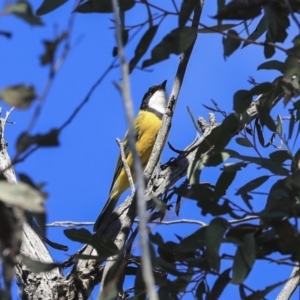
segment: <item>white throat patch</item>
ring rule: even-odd
[[[164,90],[158,90],[152,95],[148,103],[148,107],[155,110],[160,113],[163,114],[165,113],[167,102],[167,98],[166,94]]]

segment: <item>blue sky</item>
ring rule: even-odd
[[[116,137],[123,138],[126,128],[122,99],[112,83],[120,79],[120,69],[114,69],[91,96],[90,100],[73,121],[61,134],[59,147],[39,150],[15,168],[18,173],[26,173],[36,182],[46,182],[45,189],[49,194],[46,206],[48,215],[48,222],[61,221],[94,221],[106,201],[119,149],[115,141]],[[211,99],[215,100],[227,112],[232,112],[232,101],[234,92],[239,89],[250,89],[249,76],[254,77],[257,82],[272,81],[279,73],[268,71],[256,71],[257,66],[265,61],[261,46],[249,46],[235,53],[225,61],[223,57],[222,38],[219,34],[200,34],[198,38],[185,76],[168,141],[177,149],[183,149],[194,140],[196,133],[187,110],[188,105],[196,116],[208,117],[208,111],[201,104],[211,105]],[[33,132],[44,133],[62,124],[86,95],[91,86],[104,71],[112,61],[112,50],[115,44],[112,19],[112,15],[94,14],[76,14],[72,36],[73,44],[79,39],[56,77]],[[0,29],[12,32],[13,37],[9,40],[1,36],[2,52],[0,59],[2,74],[0,82],[0,89],[6,86],[20,83],[33,84],[36,88],[38,95],[42,92],[48,77],[48,68],[39,66],[39,57],[43,51],[42,39],[50,40],[67,27],[68,19],[74,5],[74,1],[70,1],[58,9],[42,18],[46,26],[40,27],[32,27],[13,16],[1,16]],[[167,88],[170,92],[180,57],[173,55],[169,59],[151,67],[147,71],[135,70],[131,76],[131,91],[136,111],[144,94],[149,86],[168,80]],[[290,268],[258,262],[246,282],[251,287],[257,289],[286,278],[290,272]],[[20,133],[26,129],[34,111],[34,105],[26,110],[14,110],[9,119],[17,124],[6,126],[6,136],[11,157],[15,156],[15,142]],[[66,239],[61,228],[49,228],[48,233],[49,238],[56,242],[69,245],[70,250],[66,253],[50,249],[55,260],[63,261],[81,246]],[[153,225],[153,232],[157,231],[164,235],[165,240],[175,240],[175,233],[183,236],[199,228],[195,225],[181,225],[175,226]],[[200,211],[191,200],[183,200],[179,218],[200,219],[208,223],[210,218],[201,216]],[[177,26],[177,18],[169,15],[161,25],[157,35],[152,43],[152,47],[159,42],[166,33]],[[216,12],[216,1],[206,1],[200,22],[210,26],[217,22],[211,18]],[[146,17],[145,8],[137,6],[140,14],[135,9],[126,14],[126,23],[132,25],[144,21]],[[257,176],[257,170],[253,167],[235,179],[231,196],[240,186]],[[204,170],[201,180],[215,183],[220,173],[217,169],[211,170]],[[221,299],[238,299],[238,287],[230,286],[224,292]],[[145,27],[126,48],[127,59],[131,58],[138,39],[144,33]],[[162,155],[163,164],[175,155],[167,146]],[[255,203],[257,209],[264,207],[264,198],[256,198]],[[171,211],[166,216],[167,221],[177,219],[175,212]],[[247,154],[255,155],[254,151],[241,147],[237,150]],[[285,54],[276,52],[275,58],[284,61]],[[279,110],[285,117],[289,113],[279,104]],[[279,289],[266,298],[275,299]],[[42,0],[32,4],[34,9],[38,8]],[[90,299],[95,299],[98,292],[96,288]],[[291,41],[286,41],[286,48],[292,47]],[[266,184],[261,191],[266,191],[270,184]],[[236,145],[233,141],[229,147],[236,149]],[[161,5],[161,1],[154,0],[151,2]],[[217,115],[217,121],[222,122],[221,116]],[[299,292],[297,292],[293,299],[298,299]],[[224,245],[220,251],[227,252]],[[290,29],[291,38],[295,31]],[[4,111],[9,108],[3,103]],[[149,51],[144,58],[149,58]],[[224,269],[230,265],[223,264]]]

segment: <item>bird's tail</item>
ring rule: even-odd
[[[94,225],[93,230],[95,232],[97,232],[101,225],[102,223],[103,225],[104,221],[107,221],[110,216],[113,212],[116,206],[118,199],[110,198],[109,198],[106,203],[105,207],[103,208]]]

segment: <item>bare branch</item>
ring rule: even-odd
[[[127,176],[131,190],[131,195],[134,196],[135,192],[135,188],[133,180],[130,169],[127,163],[125,154],[123,144],[120,140],[121,139],[116,139],[117,142],[119,147],[120,147],[120,150],[122,162]]]
[[[146,209],[146,205],[143,199],[145,191],[145,184],[143,176],[143,170],[135,145],[134,113],[130,90],[129,71],[129,67],[125,57],[122,39],[122,30],[118,10],[118,0],[112,0],[116,27],[116,37],[118,48],[118,56],[119,56],[122,73],[122,81],[121,86],[122,96],[124,100],[125,112],[128,125],[128,144],[132,154],[133,158],[134,169],[136,174],[138,188],[137,189],[137,201],[138,213],[142,221],[139,223],[139,231],[142,254],[142,271],[143,277],[149,297],[149,299],[154,300],[158,299],[157,293],[155,289],[155,283],[153,275],[148,242],[147,224],[148,216]],[[105,273],[106,267],[104,273]]]
[[[297,267],[294,267],[289,279],[283,288],[280,292],[276,300],[289,300],[290,298],[293,294],[298,286],[299,286],[300,280],[299,281],[300,275],[300,271],[299,266],[295,266]]]

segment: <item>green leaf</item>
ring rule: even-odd
[[[263,290],[259,290],[255,291],[251,294],[244,298],[241,299],[250,300],[258,300],[265,299],[265,296],[273,290],[286,283],[286,280],[279,282],[275,284],[268,286]]]
[[[146,299],[146,286],[144,281],[141,267],[139,267],[135,277],[134,285],[134,289],[135,299],[140,300]]]
[[[284,74],[282,86],[286,95],[285,96],[285,104],[293,97],[299,96],[300,94],[300,85],[299,81],[300,75],[300,68],[298,63],[298,59],[297,59],[300,53],[300,45],[296,44],[293,48],[289,49],[288,50],[288,56],[285,62],[284,67]]]
[[[201,170],[204,166],[202,162],[202,159],[197,159],[199,160],[194,159],[189,165],[187,171],[187,176],[190,185],[198,184],[199,183],[200,175]]]
[[[165,259],[159,258],[157,259],[159,266],[160,266],[167,272],[175,276],[181,276],[182,272],[178,271],[176,267],[176,264],[174,263],[169,263],[164,260]]]
[[[266,21],[268,27],[267,36],[268,41],[274,43],[278,42],[283,43],[285,40],[287,36],[287,29],[290,25],[290,22],[288,16],[288,10],[280,9],[280,6],[272,5],[267,5],[263,7],[265,8],[264,9]]]
[[[203,184],[194,184],[189,187],[191,188],[184,187],[180,187],[175,190],[176,193],[181,196],[186,198],[198,200],[201,199],[212,199],[213,191],[211,188],[207,187],[207,185]]]
[[[275,132],[276,132],[276,126],[274,121],[270,115],[270,111],[263,106],[259,104],[258,106],[257,104],[257,109],[259,113],[260,118],[262,125],[266,125],[270,131]]]
[[[287,178],[285,183],[287,188],[289,188],[291,190],[296,187],[296,189],[299,193],[300,185],[300,170],[295,170],[292,175]]]
[[[217,25],[203,28],[199,29],[198,28],[198,33],[219,33],[225,31],[226,31],[239,25],[237,24],[220,24],[222,25]]]
[[[289,195],[286,190],[285,180],[278,180],[278,181],[274,183],[269,192],[265,209],[261,212],[258,214],[263,217],[273,218],[284,217],[290,214],[291,207],[289,206],[291,205],[290,200],[291,202]]]
[[[219,217],[214,219],[210,222],[210,223],[205,232],[205,241],[207,249],[206,253],[207,257],[210,267],[218,272],[219,272],[220,267],[220,263],[219,250],[224,235],[226,231],[229,226],[228,222],[224,219]]]
[[[211,135],[210,133],[212,140],[212,145],[214,145],[214,149],[216,152],[221,151],[224,149],[238,130],[240,125],[239,115],[233,113],[233,114],[228,115],[219,126],[213,129]],[[202,143],[200,144],[204,144],[206,143]]]
[[[225,195],[227,190],[235,178],[237,172],[233,172],[231,171],[229,172],[224,170],[219,177],[216,184],[213,197],[213,200],[217,202],[223,195]]]
[[[252,2],[244,1],[232,1],[227,4],[220,10],[219,9],[217,15],[212,18],[229,20],[227,19],[235,20],[243,20],[243,21],[256,18],[257,16],[261,14],[261,7],[258,5],[251,5]]]
[[[202,159],[202,162],[203,166],[212,167],[210,166],[215,167],[226,161],[230,156],[228,153],[224,152],[216,152],[218,153],[208,154],[204,155],[201,159]]]
[[[44,205],[46,197],[46,193],[42,193],[31,187],[27,184],[23,183],[10,183],[6,181],[0,180],[0,199],[7,204],[19,207],[25,210],[29,210],[38,213],[44,213]]]
[[[55,147],[59,145],[59,141],[58,139],[60,131],[59,130],[54,128],[55,129],[51,129],[48,133],[44,134],[38,134],[34,136],[33,136],[35,143],[36,144],[41,147]]]
[[[235,194],[235,195],[239,195],[245,192],[249,192],[259,187],[267,181],[270,177],[271,176],[263,176],[259,177],[250,181],[240,188],[238,190]]]
[[[279,136],[282,136],[282,119],[280,115],[278,115],[277,118],[276,132],[277,132]]]
[[[234,259],[232,271],[232,281],[230,281],[234,284],[242,284],[250,272],[252,268],[255,261],[255,240],[254,235],[253,233],[245,235],[245,236],[243,240],[243,244],[239,246],[238,246]]]
[[[190,16],[193,11],[195,7],[199,2],[198,0],[182,0],[182,2],[179,14],[179,25],[177,26],[181,27],[185,26],[186,22],[189,20]]]
[[[119,31],[121,31],[121,35],[122,45],[125,47],[128,41],[129,35],[129,30],[125,29],[124,28],[123,24],[121,24],[122,29]],[[118,55],[118,51],[119,51],[117,46],[115,46],[114,48],[113,46],[112,56],[115,57]]]
[[[295,117],[293,113],[291,111],[290,117],[289,128],[289,132],[288,139],[290,140],[292,138],[294,126],[295,124]]]
[[[225,202],[221,205],[217,204],[216,202],[212,201],[214,194],[212,193],[214,193],[212,189],[203,184],[197,184],[193,185],[189,188],[185,188],[181,187],[175,190],[176,194],[180,195],[187,198],[196,200],[197,202],[197,206],[201,208],[202,209],[201,213],[205,216],[209,213],[213,216],[218,216],[226,214],[230,214],[232,212],[232,208],[229,206],[228,201],[223,201]]]
[[[291,168],[291,171],[294,172],[295,170],[299,170],[300,168],[300,147],[295,154],[294,157]]]
[[[69,0],[44,0],[40,7],[37,9],[36,14],[40,16],[48,13],[56,9],[66,3]]]
[[[252,97],[248,90],[238,90],[234,95],[234,101],[233,108],[235,112],[240,114],[247,110],[249,107],[252,101]]]
[[[242,160],[254,163],[268,170],[276,175],[287,176],[289,175],[289,171],[283,167],[282,168],[281,164],[274,162],[271,160],[266,158],[262,158],[247,156],[241,155],[237,152],[232,150],[227,149],[229,150],[224,150],[224,152],[226,152],[233,158],[238,158]]]
[[[240,146],[248,147],[252,148],[253,146],[249,140],[245,138],[239,137],[238,137],[234,140],[236,140],[237,144],[242,145]]]
[[[176,260],[176,254],[173,248],[176,248],[176,243],[172,242],[166,242],[165,244],[158,247],[157,251],[161,258],[165,260],[166,262],[171,263],[175,262]]]
[[[224,54],[223,54],[225,59],[235,52],[240,46],[241,42],[238,34],[235,30],[230,30],[229,29],[228,34],[232,36],[229,36],[223,37],[222,42],[223,44]],[[233,36],[237,38],[235,38],[231,37]]]
[[[154,25],[156,26],[151,26],[145,33],[142,37],[137,46],[135,50],[135,56],[131,59],[129,63],[130,69],[130,73],[131,73],[138,63],[144,54],[145,54],[149,47],[157,31],[158,27],[158,25]]]
[[[226,191],[227,191],[229,187],[232,183],[236,175],[236,172],[232,172],[223,171],[217,181],[214,193],[213,199],[214,201],[218,201],[222,196],[226,195]]]
[[[298,122],[298,128],[295,139],[293,146],[294,146],[296,142],[300,132],[300,122]]]
[[[34,86],[26,86],[22,84],[18,85],[16,85],[7,87],[3,89],[2,90],[0,94],[0,98],[7,104],[11,106],[16,107],[21,109],[28,108],[31,104],[36,98],[36,94]]]
[[[256,95],[265,94],[269,92],[273,89],[273,85],[269,82],[264,82],[260,84],[259,84],[252,88],[249,92],[252,96]]]
[[[75,12],[86,13],[111,13],[113,12],[113,8],[111,0],[92,0],[85,2],[82,4],[78,5],[76,9],[75,8]],[[133,0],[119,0],[118,3],[119,3],[119,7],[121,11],[126,11],[131,9],[135,5],[135,1]]]
[[[30,24],[31,25],[40,26],[44,25],[41,19],[38,17],[34,15],[31,5],[26,1],[20,1],[16,3],[9,5],[5,7],[4,12],[9,13],[11,13],[17,17]]]
[[[149,236],[149,240],[153,243],[157,245],[164,245],[164,241],[161,235],[157,232],[154,234],[150,234]]]
[[[196,290],[196,294],[197,300],[203,300],[204,293],[205,295],[207,290],[206,287],[206,286],[204,282],[205,281],[201,281],[198,286]]]
[[[271,58],[275,53],[275,47],[273,45],[267,44],[272,42],[268,39],[265,40],[264,51],[264,55],[266,59]]]
[[[22,264],[23,262],[31,271],[35,273],[48,272],[54,269],[59,267],[59,264],[53,263],[47,263],[39,261],[34,260],[22,254],[21,255]]]
[[[84,229],[67,229],[63,231],[65,232],[64,233],[67,237],[73,241],[79,242],[84,244],[88,244],[95,248],[97,252],[99,257],[103,260],[107,258],[118,254],[120,252],[119,251],[116,245],[108,238],[104,236],[98,236],[91,234],[88,230]]]
[[[281,73],[283,74],[284,70],[284,63],[277,60],[272,60],[265,62],[258,66],[257,70],[277,70]]]
[[[231,268],[229,268],[224,271],[224,272],[220,274],[218,278],[215,282],[211,290],[207,295],[206,300],[211,300],[220,299],[220,297],[223,291],[230,282],[231,281],[230,274]]]
[[[287,150],[279,150],[274,152],[273,152],[269,154],[269,156],[271,160],[276,162],[280,164],[284,163],[287,160],[292,160],[292,158],[290,154]]]
[[[180,243],[180,247],[184,249],[186,249],[186,251],[195,251],[195,249],[200,249],[204,247],[205,245],[205,234],[207,227],[202,227],[193,233],[183,239],[182,240]]]
[[[165,36],[159,44],[155,46],[151,52],[151,58],[143,62],[142,67],[144,68],[164,60],[169,58],[170,54],[175,54],[179,55],[185,51],[195,42],[197,35],[197,31],[195,28],[187,27],[181,27],[173,30]]]
[[[175,291],[174,292],[173,286],[170,280],[166,279],[165,282],[165,284],[161,286],[160,287],[158,290],[158,299],[167,299],[169,300],[174,299],[178,300],[178,298]]]
[[[224,171],[231,172],[235,172],[239,171],[243,168],[247,167],[248,163],[242,162],[232,162],[234,163],[230,163],[224,164]]]
[[[264,15],[260,20],[255,30],[249,35],[247,39],[249,41],[245,41],[242,47],[243,48],[252,43],[251,42],[251,41],[255,41],[265,33],[267,29],[267,25],[266,20]]]
[[[100,293],[100,297],[98,297],[98,300],[114,300],[118,299],[118,296],[121,291],[118,288],[118,284],[123,277],[124,271],[120,266],[122,266],[122,262],[118,257],[118,261],[110,267],[104,280],[103,286],[101,289]]]
[[[48,133],[41,135],[42,134],[38,134],[31,136],[29,135],[25,132],[21,134],[18,138],[16,146],[18,154],[19,154],[25,151],[34,145],[41,147],[55,147],[59,145],[59,142],[58,138],[60,131],[57,129],[53,129],[48,132]]]
[[[227,153],[220,152],[216,152],[218,153],[211,154],[207,154],[203,155],[200,159],[194,159],[190,164],[187,171],[187,179],[188,177],[190,185],[199,183],[199,179],[201,170],[206,166],[209,167],[213,166],[217,166],[225,161],[230,157]]]
[[[173,290],[176,294],[181,292],[185,292],[187,287],[191,281],[192,277],[191,275],[187,275],[185,276],[179,277],[175,279],[172,283],[173,287]]]

